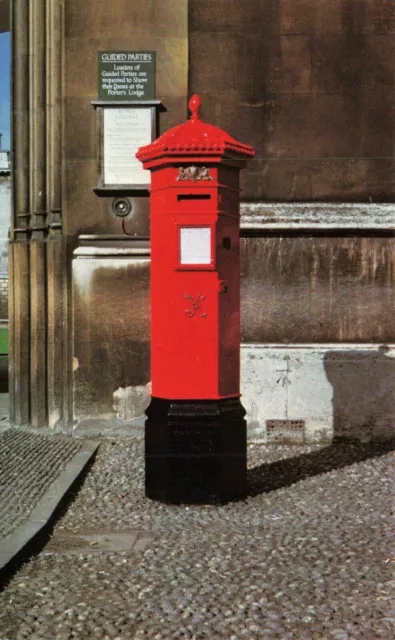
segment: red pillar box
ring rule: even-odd
[[[172,503],[194,503],[225,502],[246,495],[246,433],[245,412],[240,401],[240,364],[239,171],[254,154],[252,147],[239,143],[222,130],[199,120],[200,99],[195,94],[188,104],[193,115],[187,122],[168,131],[153,143],[139,149],[137,157],[151,173],[151,312],[152,340],[151,344],[152,396],[145,427],[146,496]]]

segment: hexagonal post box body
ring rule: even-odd
[[[175,502],[227,501],[245,493],[245,428],[244,411],[240,402],[240,343],[239,172],[253,152],[251,147],[238,143],[220,129],[200,121],[197,112],[200,102],[195,95],[190,102],[191,120],[167,132],[152,144],[140,149],[137,156],[151,172],[151,343],[152,397],[146,424],[146,492],[149,497]]]

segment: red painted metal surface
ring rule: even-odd
[[[201,99],[194,95],[189,104],[192,116],[187,122],[168,131],[151,144],[139,149],[137,156],[151,172],[151,343],[152,395],[159,398],[172,399],[217,399],[239,396],[240,362],[239,209],[239,171],[254,154],[252,147],[239,143],[219,128],[202,122],[197,114]]]

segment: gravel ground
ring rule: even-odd
[[[57,525],[49,545],[17,573],[0,595],[0,640],[133,639],[172,640],[176,638],[196,639],[262,639],[300,640],[393,639],[395,635],[393,504],[394,500],[394,452],[382,445],[352,445],[288,447],[249,445],[250,495],[245,501],[224,506],[189,507],[164,505],[144,499],[143,442],[122,438],[114,442],[103,441],[94,464],[77,498]],[[152,538],[144,550],[73,553],[55,539],[90,532],[135,530]]]

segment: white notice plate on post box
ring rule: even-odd
[[[196,265],[207,265],[211,264],[211,227],[180,227],[180,263],[183,265],[191,264]]]

